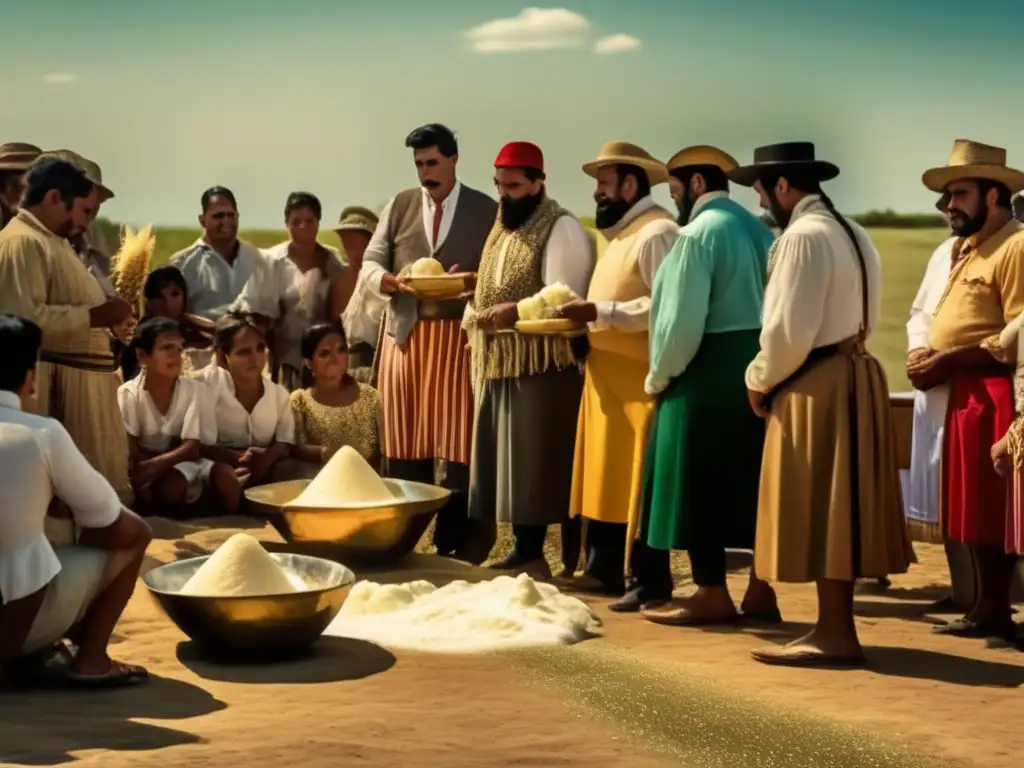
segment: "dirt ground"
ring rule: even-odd
[[[571,648],[475,656],[450,656],[391,651],[363,642],[324,637],[311,658],[274,666],[217,666],[203,661],[140,585],[117,632],[116,656],[147,665],[156,678],[141,689],[88,695],[45,692],[0,697],[0,764],[43,766],[76,762],[79,766],[187,768],[240,766],[256,760],[276,765],[486,768],[502,766],[655,768],[662,767],[850,768],[966,765],[1002,768],[1021,765],[1024,742],[1017,709],[1024,676],[1024,656],[1015,650],[931,635],[927,604],[941,595],[947,577],[941,547],[918,545],[919,563],[884,595],[862,594],[857,599],[858,625],[870,661],[868,669],[851,671],[798,670],[764,667],[749,659],[749,649],[795,636],[815,616],[812,587],[783,587],[779,594],[787,624],[769,633],[747,629],[707,630],[668,628],[608,612],[604,600],[591,600],[604,623],[604,636]],[[210,550],[240,528],[238,519],[217,521],[213,528],[158,521],[147,567]],[[480,579],[490,574],[419,553],[397,570],[361,574],[378,581]],[[739,570],[729,578],[738,598],[746,575]],[[272,529],[245,527],[268,541],[278,539]],[[557,537],[552,537],[548,552],[557,560]]]

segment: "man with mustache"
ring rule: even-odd
[[[68,242],[84,233],[99,204],[99,190],[75,164],[53,156],[39,158],[26,173],[24,193],[18,213],[0,235],[0,312],[29,319],[43,330],[43,343],[36,378],[37,413],[57,419],[63,424],[82,453],[123,498],[131,498],[127,472],[127,442],[117,402],[117,388],[121,384],[116,360],[111,350],[109,330],[129,318],[133,309],[123,298],[108,296]]]
[[[974,567],[968,546],[943,536],[940,523],[941,457],[949,391],[947,385],[938,385],[926,391],[915,391],[909,491],[905,503],[908,528],[916,541],[943,541],[951,578],[951,594],[933,605],[933,610],[944,611],[970,608],[975,600]],[[934,312],[946,288],[951,271],[955,268],[954,249],[957,239],[954,235],[937,247],[929,261],[918,292],[912,304],[907,324],[908,346],[907,369],[911,369],[928,351],[928,336]],[[944,193],[935,206],[949,222],[948,196]]]
[[[42,152],[40,148],[33,145],[21,142],[11,142],[0,146],[0,230],[13,218],[17,211],[20,201],[24,186],[23,179],[26,171]]]
[[[587,518],[587,566],[575,587],[624,596],[611,606],[615,611],[638,611],[642,605],[654,605],[671,597],[672,583],[668,552],[652,552],[639,534],[643,460],[654,401],[643,389],[649,361],[648,338],[651,292],[657,272],[676,239],[679,230],[671,214],[652,200],[651,187],[669,181],[665,166],[640,147],[624,142],[609,142],[602,147],[596,159],[582,166],[585,173],[595,179],[596,225],[608,242],[608,248],[598,262],[585,300],[575,301],[561,308],[562,316],[590,324],[588,335],[590,350],[586,365],[584,391],[579,412],[570,513]],[[627,587],[623,576],[628,551],[632,581]]]
[[[759,352],[747,369],[745,378],[751,409],[767,420],[758,499],[754,572],[768,582],[817,583],[818,619],[811,633],[786,645],[752,652],[761,663],[795,666],[861,665],[865,661],[852,613],[855,580],[905,572],[913,558],[904,518],[891,407],[883,368],[864,348],[880,317],[881,264],[879,255],[865,230],[839,213],[820,186],[840,173],[835,165],[818,159],[810,142],[794,142],[757,148],[753,164],[729,172],[730,181],[754,188],[783,231],[769,258]]]
[[[774,590],[752,572],[739,614],[726,584],[726,548],[753,549],[764,430],[763,421],[750,410],[743,384],[743,373],[758,352],[768,253],[775,236],[756,216],[730,198],[727,174],[739,166],[733,157],[716,147],[704,145],[683,149],[666,164],[681,193],[677,198],[682,226],[679,238],[656,275],[651,310],[651,357],[645,392],[658,400],[645,464],[644,517],[647,522],[647,544],[655,550],[688,550],[696,592],[671,606],[644,613],[650,621],[676,626],[730,624],[740,619],[781,622]]]
[[[546,578],[552,575],[543,554],[547,525],[567,523],[577,416],[583,384],[582,367],[570,338],[512,333],[519,319],[518,302],[536,295],[547,286],[562,284],[578,295],[586,295],[595,259],[593,243],[583,226],[547,194],[542,150],[530,142],[507,143],[495,158],[495,186],[500,198],[498,214],[483,250],[473,301],[466,311],[464,325],[470,333],[472,349],[472,377],[477,406],[470,472],[469,512],[473,518],[489,523],[512,523],[515,539],[514,550],[494,568],[526,571]],[[576,563],[565,563],[567,570],[574,571]]]
[[[998,336],[1004,327],[1024,312],[1024,226],[1013,218],[1011,196],[1024,188],[1024,172],[1007,167],[1005,149],[963,139],[956,141],[946,166],[927,170],[922,179],[929,190],[948,196],[947,215],[957,240],[953,247],[954,268],[932,318],[927,347],[907,367],[914,388],[926,392],[945,384],[949,389],[941,465],[944,533],[951,539],[969,545],[974,558],[978,589],[973,606],[964,617],[936,628],[939,633],[970,637],[1013,637],[1015,630],[1011,616],[1010,591],[1016,559],[1007,543],[1007,484],[997,474],[986,450],[1003,437],[1014,418],[1012,371],[1006,363],[1014,362],[1015,350],[1002,350]]]
[[[206,190],[201,197],[201,213],[197,219],[204,233],[193,245],[173,255],[168,263],[181,271],[187,286],[188,304],[187,311],[214,323],[227,313],[253,275],[267,261],[260,250],[238,238],[239,212],[235,195],[227,187],[215,186]],[[200,370],[211,362],[213,354],[212,349],[187,349],[194,370]]]
[[[411,132],[404,143],[412,152],[420,186],[402,191],[385,205],[378,225],[365,252],[360,280],[378,297],[388,302],[376,364],[383,411],[383,472],[384,476],[442,485],[454,491],[447,505],[438,513],[433,542],[439,554],[481,563],[489,552],[492,533],[470,522],[466,509],[473,419],[473,408],[466,335],[462,328],[465,299],[421,302],[405,291],[404,280],[415,260],[431,256],[450,271],[475,273],[497,212],[497,203],[487,195],[464,185],[457,179],[458,144],[452,130],[441,124],[427,124]]]

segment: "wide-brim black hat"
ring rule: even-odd
[[[839,168],[832,163],[816,159],[814,143],[809,142],[791,142],[758,147],[754,153],[754,163],[738,167],[728,173],[728,178],[735,183],[749,188],[767,171],[780,172],[786,169],[799,169],[805,173],[811,173],[819,182],[828,181],[839,176]]]

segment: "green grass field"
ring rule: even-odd
[[[910,389],[904,370],[906,351],[905,325],[910,306],[924,272],[927,261],[934,248],[948,236],[943,229],[902,229],[874,229],[870,230],[882,257],[884,282],[882,323],[871,342],[871,351],[884,363],[892,392]],[[188,228],[157,228],[157,248],[153,265],[165,263],[173,253],[188,246],[199,237],[199,230]],[[281,242],[287,238],[283,231],[265,230],[242,230],[242,238],[259,247],[267,247]],[[333,233],[323,232],[322,242],[337,247],[341,245]],[[116,228],[112,227],[110,234],[112,244],[117,241]]]

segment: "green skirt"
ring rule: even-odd
[[[648,545],[654,548],[688,550],[692,543],[743,549],[753,548],[765,425],[748,404],[744,371],[759,351],[759,330],[751,330],[705,335],[690,366],[659,397],[645,457],[643,502],[644,526]]]

